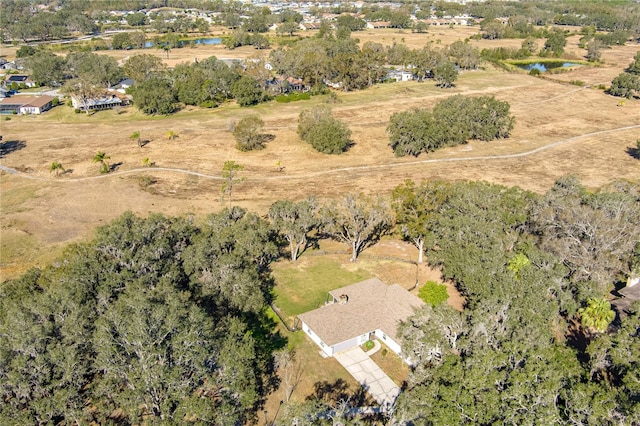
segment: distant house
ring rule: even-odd
[[[128,78],[121,81],[117,84],[113,86],[108,90],[113,91],[115,91],[123,94],[126,93],[126,89],[127,89],[132,86],[136,82],[132,79]]]
[[[315,310],[307,312],[298,316],[302,324],[302,329],[322,350],[328,356],[332,356],[336,353],[364,343],[375,336],[382,341],[397,354],[401,355],[401,347],[397,335],[397,328],[400,322],[405,320],[424,305],[423,301],[397,284],[393,285],[388,285],[376,278],[372,278],[365,281],[331,291],[331,302]]]
[[[389,27],[389,22],[381,21],[370,21],[372,22],[367,22],[367,27],[368,29],[387,28]]]
[[[404,81],[409,81],[413,80],[414,76],[412,72],[401,70],[392,70],[387,73],[386,78],[388,80],[395,80],[399,82]]]
[[[0,98],[4,98],[10,96],[10,90],[6,89],[2,87],[0,87]]]
[[[106,95],[104,96],[95,98],[87,99],[82,99],[78,97],[74,96],[71,97],[72,105],[74,108],[82,110],[104,110],[113,108],[117,106],[121,106],[126,103],[118,97],[114,95]]]
[[[299,24],[300,29],[304,31],[307,30],[316,30],[320,29],[320,24],[316,22],[304,22]]]
[[[274,93],[302,92],[306,92],[311,89],[300,79],[292,77],[287,77],[279,76],[267,81],[267,87]]]
[[[17,69],[17,66],[15,62],[9,61],[4,60],[4,62],[0,63],[0,69],[5,70]]]
[[[36,83],[30,79],[27,75],[19,75],[7,75],[5,78],[5,87],[10,87],[14,83],[19,85],[23,85],[29,88],[36,86]]]
[[[8,98],[2,98],[0,101],[0,114],[40,114],[46,111],[52,107],[55,98],[52,96],[15,96]]]

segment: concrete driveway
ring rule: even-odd
[[[383,410],[387,410],[391,408],[400,392],[400,389],[376,363],[359,347],[354,347],[333,355],[336,359],[369,393],[381,406]]]

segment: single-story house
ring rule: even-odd
[[[5,114],[40,114],[51,108],[53,103],[54,97],[45,95],[46,96],[15,96],[8,98],[2,98],[0,101],[0,113]]]
[[[369,21],[371,22],[367,22],[366,27],[369,29],[388,28],[390,24],[389,22],[383,21]]]
[[[14,74],[16,75],[7,75],[5,78],[5,86],[8,87],[15,83],[19,85],[23,85],[30,88],[36,86],[36,83],[32,80],[26,75],[20,75]]]
[[[304,31],[309,30],[317,30],[320,28],[320,24],[316,22],[303,22],[299,24],[300,29]]]
[[[270,80],[266,82],[267,87],[274,93],[303,92],[307,92],[311,89],[300,79],[292,77],[277,76]]]
[[[114,95],[107,95],[101,97],[93,98],[84,100],[78,97],[74,96],[71,97],[72,105],[74,108],[84,110],[102,110],[114,108],[116,106],[120,106],[124,104],[123,100],[118,97]]]
[[[18,67],[15,62],[11,61],[7,61],[3,63],[0,63],[0,69],[5,70],[10,70],[17,69]]]
[[[397,328],[400,322],[405,320],[425,304],[421,299],[410,293],[398,284],[388,285],[377,278],[373,278],[334,290],[329,293],[331,300],[322,307],[302,314],[298,316],[302,329],[322,350],[326,355],[331,357],[336,353],[364,343],[374,336],[383,342],[397,354],[401,355],[401,348],[397,335]]]
[[[122,80],[117,84],[109,88],[110,91],[116,91],[120,93],[125,94],[127,89],[133,85],[135,84],[135,80],[134,80],[130,78],[127,78]]]
[[[413,80],[414,76],[412,72],[401,70],[392,70],[387,73],[386,78],[387,79],[389,80],[394,79],[399,82],[402,81],[409,81]]]

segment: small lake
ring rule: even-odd
[[[546,62],[540,62],[525,64],[517,64],[516,67],[529,71],[536,69],[541,72],[545,72],[549,70],[560,68],[565,68],[579,66],[583,64],[569,62],[559,61],[552,61]]]
[[[199,38],[187,40],[179,40],[180,47],[191,45],[217,45],[222,43],[222,39],[215,37],[216,38],[212,37],[208,38]],[[144,47],[147,48],[151,48],[155,46],[155,43],[152,41],[146,41]]]

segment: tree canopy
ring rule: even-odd
[[[94,242],[69,247],[60,262],[43,270],[32,270],[20,279],[0,286],[0,373],[3,404],[0,408],[0,422],[4,424],[65,423],[136,423],[143,417],[150,423],[184,423],[232,424],[245,423],[252,417],[268,370],[264,351],[250,329],[263,327],[268,341],[269,331],[261,313],[270,293],[269,264],[277,253],[267,224],[256,216],[239,209],[210,216],[204,225],[197,227],[187,218],[168,218],[154,214],[145,219],[127,213],[109,225],[99,229]]]
[[[510,105],[505,101],[499,101],[492,96],[468,97],[461,95],[455,95],[437,103],[432,111],[425,109],[417,109],[413,111],[397,112],[392,115],[387,130],[390,136],[390,145],[397,156],[412,155],[416,156],[423,152],[429,152],[442,147],[465,143],[470,139],[489,141],[508,137],[514,125],[514,119],[510,114]]]
[[[328,154],[339,154],[347,150],[351,143],[351,132],[345,123],[333,117],[330,108],[323,106],[310,109],[305,109],[299,114],[298,129],[298,134],[302,140],[309,143],[315,150]]]
[[[603,333],[613,318],[613,312],[604,297],[619,277],[631,274],[627,267],[631,262],[640,231],[634,211],[638,210],[637,193],[627,185],[620,184],[593,194],[585,191],[573,178],[564,178],[542,197],[519,190],[481,183],[466,183],[433,185],[431,191],[441,192],[430,219],[423,225],[429,235],[426,251],[430,266],[441,266],[444,278],[452,280],[466,298],[465,311],[461,313],[446,305],[425,306],[399,328],[403,350],[414,364],[406,390],[400,395],[395,414],[399,422],[438,424],[550,423],[557,424],[612,424],[638,418],[639,402],[637,389],[637,342],[630,341],[630,336],[638,337],[638,306],[631,308],[630,316],[622,317],[619,328]],[[585,334],[586,347],[571,339],[570,321],[579,318],[585,328],[601,332]],[[611,251],[610,239],[631,242]],[[398,189],[399,193],[415,193],[414,186],[406,184]],[[606,285],[588,285],[596,274]],[[588,249],[589,240],[603,249]],[[611,265],[598,259],[600,255],[611,259]],[[574,226],[585,230],[579,235],[571,230]],[[619,213],[609,216],[610,207]],[[547,226],[540,228],[541,217]],[[548,215],[560,214],[551,220]]]

